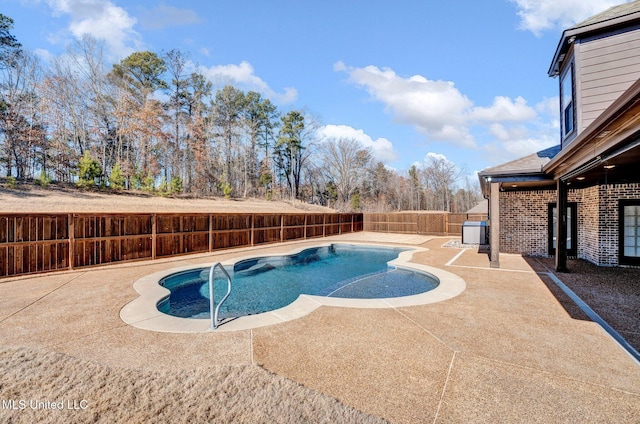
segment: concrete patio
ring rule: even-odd
[[[540,422],[596,422],[637,423],[640,418],[640,366],[595,322],[573,319],[544,284],[550,282],[544,267],[515,255],[500,255],[501,269],[491,269],[486,253],[443,246],[449,238],[370,233],[357,233],[323,239],[264,246],[150,262],[140,262],[0,281],[0,345],[32,347],[56,351],[97,363],[121,368],[159,370],[190,370],[225,364],[254,364],[335,398],[362,411],[396,423]],[[429,249],[415,254],[412,261],[450,271],[466,280],[466,291],[450,300],[427,305],[382,309],[360,309],[323,306],[298,320],[247,330],[193,334],[164,333],[142,330],[124,323],[119,316],[120,310],[138,295],[131,286],[136,279],[161,270],[191,264],[208,264],[254,253],[282,253],[295,247],[315,244],[328,241],[357,241],[414,245]]]

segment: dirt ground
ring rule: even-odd
[[[102,192],[78,191],[73,189],[57,187],[43,188],[31,186],[25,188],[11,189],[0,187],[0,212],[11,213],[70,213],[95,212],[110,213],[137,212],[144,213],[157,212],[203,212],[207,213],[230,212],[334,212],[334,210],[326,207],[299,202],[270,201],[258,199],[189,198],[185,197],[176,197],[172,198],[157,196],[142,192],[134,193],[118,193],[110,194]]]

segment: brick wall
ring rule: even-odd
[[[598,187],[599,193],[599,212],[600,242],[598,251],[599,255],[599,264],[612,266],[618,264],[618,239],[619,235],[618,230],[618,200],[623,199],[640,199],[640,184],[617,184],[603,185]]]
[[[578,190],[568,190],[568,202],[577,202],[578,234],[578,257],[600,265],[611,266],[618,265],[618,199],[640,199],[640,184],[610,184]],[[555,203],[557,199],[555,190],[540,190],[538,191],[513,191],[500,193],[500,251],[504,253],[515,253],[533,256],[548,256],[548,203]]]
[[[500,193],[500,251],[506,253],[517,253],[532,256],[548,256],[548,204],[556,201],[556,190],[540,190],[538,191],[509,191]]]
[[[593,186],[582,190],[574,190],[570,192],[571,201],[577,202],[578,232],[578,257],[597,264],[599,260],[599,239],[598,235],[599,231],[599,191],[597,186]]]

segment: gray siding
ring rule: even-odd
[[[640,77],[640,28],[627,32],[612,34],[594,39],[580,41],[576,64],[579,81],[576,88],[579,99],[578,122],[578,130],[582,131]]]

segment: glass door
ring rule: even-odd
[[[619,232],[620,236],[619,245],[620,255],[619,259],[621,264],[636,265],[640,264],[640,201],[625,200],[620,202],[619,211]]]
[[[567,240],[566,245],[567,251],[567,255],[575,257],[577,256],[577,203],[568,203],[567,208]],[[554,203],[549,204],[549,217],[548,221],[549,245],[548,249],[550,257],[555,254],[557,243],[557,210],[555,202]]]

